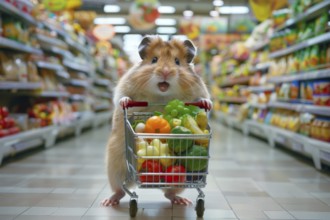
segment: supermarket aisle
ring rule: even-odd
[[[206,210],[203,219],[330,219],[330,180],[329,176],[316,171],[311,164],[306,164],[280,150],[270,148],[265,142],[249,137],[244,137],[241,133],[227,128],[213,121],[211,125],[213,129],[214,135],[211,146],[212,156],[208,184],[204,191],[206,195]],[[0,219],[34,220],[45,219],[82,219],[86,220],[129,219],[128,210],[128,199],[126,195],[119,208],[110,208],[100,207],[99,202],[110,194],[103,165],[104,148],[109,128],[105,127],[98,130],[87,132],[75,139],[70,139],[61,142],[52,148],[29,156],[15,162],[11,162],[0,168]],[[196,219],[193,206],[187,207],[172,206],[164,199],[160,190],[137,190],[139,197],[139,209],[136,219],[154,219],[161,220],[176,219]],[[193,189],[188,189],[184,194],[194,202],[198,193]]]

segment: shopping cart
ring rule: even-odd
[[[201,188],[205,187],[206,183],[206,179],[208,172],[209,150],[209,144],[212,132],[208,124],[206,134],[170,134],[148,133],[136,133],[132,126],[134,122],[142,120],[144,121],[153,116],[153,112],[137,112],[129,113],[128,108],[135,107],[142,107],[160,105],[146,102],[140,102],[130,101],[124,108],[125,138],[126,156],[127,168],[128,170],[126,179],[123,184],[124,191],[130,196],[129,209],[131,217],[135,217],[138,209],[137,204],[138,195],[134,191],[132,192],[128,189],[128,185],[132,183],[136,184],[138,188],[157,188],[161,189],[182,188],[196,188],[198,192],[195,209],[198,217],[203,217],[204,211],[205,196]],[[156,139],[160,140],[162,144],[178,144],[177,151],[184,155],[173,154],[161,155],[153,155],[153,151],[148,155],[141,155],[137,153],[138,149],[137,146],[138,141],[144,140],[151,141]],[[155,167],[155,164],[161,166],[161,160],[169,160],[176,161],[177,166],[191,167],[196,170],[185,171],[179,170],[175,172],[163,172]],[[194,155],[188,155],[182,152],[190,145],[196,141],[204,143],[203,148],[194,145]],[[195,105],[207,111],[207,107],[201,102],[185,103],[185,105]],[[142,171],[140,168],[142,162],[153,163],[154,167],[144,167]]]

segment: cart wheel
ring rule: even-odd
[[[131,199],[129,203],[129,209],[130,215],[131,217],[135,217],[138,209],[137,204],[137,200],[135,199]]]
[[[204,213],[205,208],[204,205],[204,200],[202,199],[198,199],[197,201],[196,208],[195,206],[196,213],[199,218],[202,218]]]

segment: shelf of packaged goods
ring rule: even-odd
[[[274,85],[261,85],[259,86],[251,86],[244,88],[244,89],[249,91],[253,93],[258,93],[263,92],[270,91],[270,92],[275,90],[275,89]]]
[[[38,82],[9,82],[3,81],[5,82],[0,82],[0,90],[30,90],[41,89],[42,84]]]
[[[267,79],[267,82],[272,83],[279,83],[297,81],[312,80],[316,79],[329,78],[330,76],[330,69],[323,69],[319,70],[315,70],[306,72],[299,72],[293,75],[290,75],[274,76]]]
[[[40,42],[44,43],[58,47],[62,48],[67,49],[68,46],[67,45],[65,42],[59,39],[46,36],[47,35],[37,34],[36,37]]]
[[[270,66],[270,62],[262,62],[264,63],[259,63],[251,67],[249,71],[252,73],[255,72],[259,71],[263,71],[267,70]]]
[[[45,147],[49,147],[53,145],[56,139],[57,134],[58,130],[56,126],[49,126],[42,128],[38,128],[26,131],[13,135],[8,136],[1,138],[0,139],[0,165],[2,161],[2,159],[6,156],[13,155],[22,151],[32,148],[40,146],[44,143]]]
[[[267,46],[269,45],[269,40],[267,40],[263,42],[259,44],[258,44],[250,49],[252,50],[250,51],[258,51],[263,49]]]
[[[330,107],[326,106],[318,106],[309,104],[291,103],[275,101],[271,101],[268,103],[268,107],[277,108],[279,108],[291,110],[299,112],[306,112],[318,115],[326,116],[330,116]]]
[[[13,16],[22,20],[31,25],[37,25],[37,21],[30,15],[20,10],[14,6],[7,2],[3,0],[4,1],[0,1],[0,11],[6,13],[7,13],[11,16]]]
[[[221,102],[237,103],[240,104],[247,102],[247,98],[245,97],[225,97],[217,99]]]
[[[321,169],[321,161],[322,161],[328,164],[330,163],[330,143],[318,140],[302,135],[298,133],[281,128],[257,122],[253,120],[245,120],[244,126],[245,134],[253,133],[254,134],[262,132],[264,136],[268,141],[271,146],[274,147],[276,142],[294,151],[302,154],[308,156],[313,159],[314,164],[317,169]]]
[[[0,36],[0,48],[5,48],[14,50],[27,53],[31,53],[40,55],[43,53],[42,50],[39,49],[25,44],[23,43],[17,42],[17,41],[6,38]]]
[[[46,27],[50,30],[55,32],[61,36],[61,37],[65,39],[65,38],[69,37],[68,36],[67,32],[63,29],[47,22],[41,22],[41,26],[42,25]]]
[[[287,48],[276,51],[269,54],[269,58],[276,58],[287,55],[302,49],[321,43],[325,42],[330,41],[330,33],[325,33],[323,34],[309,39],[297,44],[287,47]]]
[[[247,84],[249,82],[250,78],[250,76],[242,76],[244,77],[235,78],[231,78],[233,79],[228,78],[223,82],[220,84],[220,87],[226,87],[235,85],[240,84]]]
[[[298,15],[293,18],[288,19],[283,25],[277,28],[276,28],[275,32],[279,31],[296,24],[300,22],[305,20],[309,20],[319,15],[324,11],[327,9],[329,9],[330,3],[330,1],[329,0],[325,0],[309,8],[304,12],[302,14]]]
[[[85,64],[81,64],[75,61],[70,60],[66,59],[64,59],[63,64],[65,66],[70,69],[77,71],[79,71],[89,74],[91,73],[91,68]]]

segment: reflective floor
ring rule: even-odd
[[[251,137],[246,137],[239,132],[223,126],[214,120],[211,124],[214,133],[211,145],[211,158],[207,183],[207,187],[203,190],[206,195],[204,219],[299,219],[330,219],[330,178],[328,174],[319,172],[315,169],[311,161],[294,155],[280,148],[272,148],[264,141]],[[130,219],[128,209],[129,196],[125,197],[117,208],[100,207],[100,202],[110,194],[104,167],[104,151],[110,127],[103,127],[99,129],[87,131],[77,138],[68,139],[60,142],[50,149],[37,151],[6,162],[0,169],[0,220],[14,220],[64,219],[103,220],[112,219],[119,220]],[[196,219],[194,205],[185,207],[170,204],[163,196],[161,191],[157,189],[137,189],[139,210],[135,219],[150,219],[165,220]],[[188,189],[182,194],[195,202],[198,192],[194,189]]]

